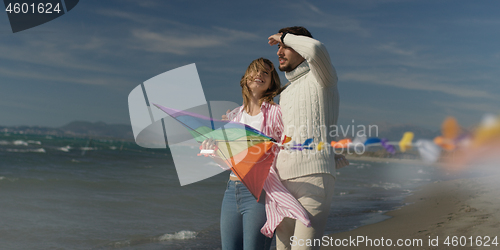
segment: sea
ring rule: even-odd
[[[221,202],[229,174],[225,172],[193,184],[181,186],[169,151],[165,149],[148,149],[139,147],[132,141],[2,133],[0,137],[0,249],[143,249],[147,250],[166,249],[220,249],[219,219]],[[415,164],[387,162],[372,162],[351,160],[351,165],[338,170],[334,197],[325,234],[348,231],[364,225],[378,222],[387,219],[386,212],[405,206],[404,199],[426,184],[448,178],[446,174],[434,166]]]

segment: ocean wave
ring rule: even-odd
[[[98,150],[98,148],[96,147],[80,147],[80,150],[85,151]]]
[[[4,176],[0,176],[0,181],[8,181],[13,182],[19,180],[18,178],[8,178]]]
[[[17,149],[7,148],[9,149],[4,149],[4,151],[18,153],[46,153],[46,150],[44,148],[28,149]]]
[[[178,240],[194,239],[197,235],[197,233],[198,232],[182,230],[184,231],[177,232],[173,234],[167,234],[163,235],[158,238],[159,241]]]
[[[72,147],[68,145],[69,146],[61,147],[60,147],[56,149],[64,152],[69,152]]]
[[[388,190],[396,188],[401,188],[401,185],[400,185],[396,183],[391,183],[385,182],[387,183],[372,184],[371,188],[372,187],[377,187],[382,188],[386,190]]]
[[[199,234],[197,232],[184,230],[171,234],[165,234],[160,236],[140,238],[133,239],[114,242],[113,242],[107,245],[110,246],[114,248],[118,248],[135,246],[144,244],[148,244],[154,242],[160,242],[180,240],[187,240],[197,238],[195,237]]]
[[[30,140],[26,141],[22,140],[16,140],[12,141],[0,140],[0,145],[4,146],[8,145],[21,146],[29,146],[29,144],[35,144],[40,145],[43,144],[39,141]]]
[[[410,181],[415,182],[429,182],[432,180],[428,178],[424,179],[420,178],[413,178],[415,179],[411,179]]]
[[[28,142],[21,140],[16,140],[12,142],[13,145],[20,146],[28,146]]]

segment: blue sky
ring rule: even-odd
[[[383,122],[395,124],[413,124],[436,130],[447,116],[455,116],[462,125],[471,126],[478,123],[485,113],[497,114],[500,106],[500,48],[497,43],[500,39],[500,1],[435,1],[358,0],[324,1],[215,1],[83,0],[71,11],[59,18],[34,28],[13,34],[6,13],[0,14],[0,125],[34,125],[58,127],[75,120],[130,124],[127,97],[131,90],[139,84],[163,72],[192,63],[196,64],[207,100],[223,100],[241,103],[240,78],[251,61],[259,57],[267,57],[277,64],[276,48],[267,45],[267,37],[283,27],[299,25],[308,28],[316,39],[324,43],[338,72],[341,103],[339,120],[341,124],[375,124]],[[283,83],[287,83],[284,74],[280,73]]]

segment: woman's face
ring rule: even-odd
[[[263,95],[269,88],[270,86],[272,77],[271,76],[271,68],[270,66],[266,64],[265,66],[266,70],[258,70],[256,73],[255,71],[250,73],[248,78],[247,79],[247,86],[252,93],[253,94]]]

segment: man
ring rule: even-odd
[[[316,144],[322,142],[328,145],[331,140],[327,129],[338,122],[339,101],[336,72],[331,63],[329,55],[323,44],[313,38],[309,31],[302,27],[289,27],[281,29],[277,34],[268,37],[270,45],[278,45],[279,69],[284,72],[289,83],[280,95],[280,102],[284,125],[284,134],[291,137],[295,142],[303,142],[309,138],[313,138]],[[307,211],[311,221],[311,227],[306,227],[300,222],[286,217],[276,229],[277,243],[277,249],[319,249],[319,241],[314,242],[313,239],[320,239],[323,235],[330,209],[334,189],[336,169],[335,155],[331,149],[325,146],[323,150],[282,150],[279,154],[277,160],[277,170],[282,181],[285,186]],[[344,157],[337,159],[337,166],[348,165]],[[314,246],[307,246],[306,241],[312,242]]]

